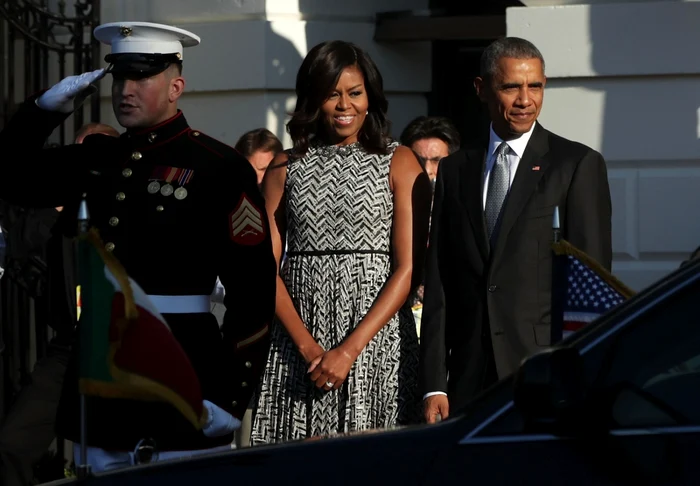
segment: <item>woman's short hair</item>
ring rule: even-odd
[[[376,65],[365,51],[352,43],[336,40],[321,43],[312,48],[303,61],[296,78],[296,106],[291,119],[287,124],[287,130],[293,141],[295,155],[304,155],[308,149],[311,138],[322,135],[324,129],[321,108],[337,85],[340,76],[344,69],[355,66],[362,72],[368,100],[368,113],[358,135],[358,140],[366,151],[372,153],[387,153],[387,146],[390,129],[390,123],[387,117],[388,103],[383,90],[383,79]]]
[[[234,148],[246,158],[259,151],[266,152],[271,152],[275,155],[283,151],[283,146],[280,140],[269,130],[265,128],[258,128],[244,133],[237,141]]]

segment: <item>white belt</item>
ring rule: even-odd
[[[158,311],[163,314],[170,314],[203,313],[209,313],[211,308],[209,295],[148,295],[148,297]]]

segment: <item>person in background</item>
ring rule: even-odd
[[[297,104],[287,128],[295,146],[277,156],[264,177],[263,192],[270,221],[275,256],[280,263],[286,235],[289,240],[287,257],[278,276],[276,314],[271,331],[271,348],[257,399],[251,443],[255,445],[360,430],[383,428],[414,422],[419,418],[420,398],[416,392],[418,344],[414,321],[406,301],[420,281],[430,209],[431,185],[414,154],[389,136],[388,106],[379,70],[367,53],[352,43],[329,40],[312,48],[298,70],[296,88]]]
[[[413,150],[419,161],[426,171],[433,185],[436,179],[439,164],[442,159],[460,149],[460,136],[458,131],[448,118],[435,116],[419,116],[410,122],[405,128],[400,137],[401,143]]]
[[[282,142],[267,128],[257,128],[244,133],[235,144],[234,148],[250,162],[256,173],[259,187],[262,182],[264,174],[273,158],[283,150]],[[215,288],[211,298],[211,310],[219,322],[223,323],[223,316],[226,311],[224,304],[225,290],[218,277]],[[251,429],[252,406],[249,405],[243,418],[241,428],[235,432],[235,442],[237,447],[244,447],[249,445]]]
[[[283,151],[283,147],[281,142],[272,132],[265,128],[258,128],[247,132],[240,137],[234,148],[249,161],[255,170],[258,178],[258,184],[261,185],[266,170],[273,158]]]
[[[47,324],[56,332],[48,347],[46,356],[37,362],[31,376],[31,382],[22,389],[0,426],[0,483],[4,486],[28,486],[34,484],[34,468],[46,452],[56,436],[55,427],[56,415],[65,373],[75,338],[74,331],[77,320],[76,282],[73,240],[52,229],[63,207],[33,210],[23,213],[27,219],[34,219],[36,225],[42,226],[44,230],[31,233],[34,237],[28,245],[45,247],[48,276],[47,290],[50,320]],[[74,143],[80,145],[89,134],[100,134],[117,137],[119,133],[114,127],[100,123],[87,123],[76,132]]]
[[[436,179],[440,160],[460,149],[460,136],[458,131],[448,118],[435,116],[419,116],[410,122],[403,131],[400,137],[401,143],[412,150],[427,173],[433,187]],[[420,336],[420,325],[422,314],[424,287],[422,282],[411,299],[411,307],[416,323],[417,331]]]
[[[75,138],[75,143],[78,144],[82,143],[85,138],[90,135],[95,134],[102,134],[114,137],[119,137],[119,133],[117,129],[107,124],[94,122],[83,125],[76,133]]]

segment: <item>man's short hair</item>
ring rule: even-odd
[[[422,139],[435,138],[441,140],[447,144],[449,155],[459,150],[461,142],[459,132],[448,118],[436,116],[419,116],[410,122],[403,131],[400,137],[401,144],[409,147],[414,143]]]
[[[102,134],[115,137],[119,137],[119,132],[113,127],[109,125],[101,123],[88,123],[79,128],[75,135],[75,139],[76,143],[82,143],[82,140],[87,136],[93,134]]]
[[[540,59],[544,73],[545,62],[541,53],[536,46],[529,41],[516,37],[505,37],[497,40],[492,43],[483,51],[480,62],[480,78],[487,79],[493,78],[497,71],[499,61],[504,58],[525,59]]]
[[[234,148],[246,158],[258,151],[271,152],[275,155],[283,151],[283,146],[280,140],[269,130],[265,128],[259,128],[247,132],[242,135],[236,143]]]

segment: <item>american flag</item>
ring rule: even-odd
[[[628,298],[616,290],[602,277],[573,255],[567,255],[567,288],[563,319],[563,326],[562,339],[567,337],[607,312]]]

